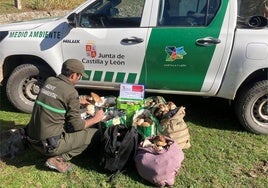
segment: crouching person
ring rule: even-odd
[[[35,149],[48,157],[46,164],[47,167],[54,169],[60,172],[66,172],[72,170],[72,164],[69,162],[73,157],[78,155],[86,149],[90,143],[97,139],[100,134],[97,128],[92,127],[103,119],[104,113],[102,110],[97,111],[94,117],[90,119],[84,120],[81,119],[80,110],[80,104],[84,104],[88,103],[84,98],[84,101],[79,100],[79,96],[77,91],[74,86],[83,76],[88,77],[84,72],[84,65],[80,61],[73,59],[69,59],[62,64],[61,74],[56,77],[49,77],[44,84],[35,102],[30,122],[27,126],[27,136],[28,140],[33,147]],[[71,125],[73,131],[67,131],[66,126],[70,127]]]

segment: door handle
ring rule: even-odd
[[[215,45],[220,43],[221,41],[220,39],[211,37],[206,37],[204,38],[198,39],[196,40],[196,44],[200,46],[207,46],[205,47]]]
[[[125,38],[121,40],[121,44],[135,44],[142,43],[144,40],[140,38],[134,37],[130,37],[132,38]]]

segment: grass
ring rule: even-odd
[[[207,99],[196,97],[190,97],[170,95],[164,95],[166,100],[176,101],[176,105],[182,105],[186,107],[186,114],[185,121],[189,127],[191,138],[191,148],[184,150],[185,158],[177,175],[174,187],[246,187],[252,187],[261,188],[267,187],[268,181],[268,145],[267,136],[251,134],[243,129],[239,124],[233,114],[232,109],[225,100],[212,98]],[[46,158],[40,155],[32,149],[28,148],[19,156],[14,159],[4,159],[0,160],[0,187],[45,187],[63,187],[113,187],[117,188],[126,187],[154,187],[151,184],[141,178],[137,173],[135,168],[129,169],[124,173],[120,175],[115,184],[109,184],[107,181],[110,175],[105,173],[99,168],[98,161],[99,156],[92,150],[87,151],[71,160],[75,165],[74,171],[66,174],[61,174],[47,169],[44,165]],[[17,10],[14,6],[14,0],[5,1],[0,0],[0,14],[22,12],[22,11],[52,9],[70,9],[74,8],[76,3],[80,4],[81,1],[31,0],[22,0],[23,10]],[[4,130],[16,127],[22,127],[26,125],[30,119],[30,115],[17,111],[9,102],[6,96],[4,87],[0,87],[0,130]]]
[[[257,187],[259,188],[266,187],[268,183],[268,149],[267,136],[251,134],[243,129],[238,123],[227,101],[219,99],[205,99],[197,97],[191,97],[168,95],[164,95],[164,99],[175,101],[177,105],[182,105],[186,107],[186,112],[185,121],[189,127],[191,138],[191,148],[184,150],[185,158],[177,175],[174,187]],[[139,176],[134,168],[128,169],[125,173],[121,174],[115,184],[111,184],[107,182],[110,174],[103,173],[98,164],[98,157],[95,152],[91,150],[85,152],[79,156],[75,157],[72,161],[75,165],[75,170],[67,174],[62,174],[49,170],[44,166],[45,158],[30,148],[14,159],[5,159],[0,161],[0,187],[105,187],[153,187],[153,185],[144,180]],[[29,114],[18,112],[7,100],[4,87],[1,87],[0,93],[1,97],[0,116],[2,130],[26,125],[30,118]],[[154,94],[147,94],[148,96]],[[113,95],[117,94],[116,91]]]

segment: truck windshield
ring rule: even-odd
[[[89,28],[99,28],[122,27],[139,27],[140,25],[143,9],[146,0],[137,0],[133,1],[125,0],[99,0],[91,4],[79,13],[79,26]]]

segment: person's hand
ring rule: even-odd
[[[95,113],[94,119],[98,122],[100,122],[104,117],[104,111],[102,110],[97,110]]]
[[[87,100],[87,96],[83,96],[79,97],[79,103],[82,105],[90,104],[91,103]]]
[[[85,129],[92,126],[93,125],[97,123],[98,123],[103,120],[104,116],[104,112],[101,108],[100,110],[97,110],[94,116],[95,117],[90,118],[85,120]]]

